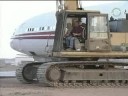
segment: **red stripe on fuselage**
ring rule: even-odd
[[[29,37],[14,37],[10,39],[54,39],[54,36],[33,36]]]
[[[54,31],[50,31],[52,32],[41,32],[29,33],[19,34],[12,37],[11,39],[54,39],[54,35],[53,37],[54,33]],[[39,35],[43,35],[41,36],[37,36]],[[44,35],[48,35],[47,36],[43,36]],[[52,35],[52,36],[51,37],[51,35]]]
[[[55,34],[55,31],[50,31],[48,32],[39,32],[29,33],[19,34],[14,36],[19,36],[32,35],[46,35]]]

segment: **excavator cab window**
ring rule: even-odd
[[[92,13],[88,14],[88,39],[86,43],[87,43],[87,50],[90,51],[110,51],[110,37],[109,37],[110,35],[108,27],[108,15],[106,14],[90,14]]]
[[[76,49],[80,50],[82,46],[81,46],[83,42],[83,47],[85,42],[86,37],[85,33],[86,35],[86,29],[87,31],[86,26],[86,15],[84,14],[68,14],[66,20],[66,26],[65,31],[64,38],[63,42],[64,40],[64,45],[63,46],[64,50],[68,49],[69,48],[73,50],[78,50]],[[79,30],[81,30],[80,33],[81,31],[81,35],[77,36],[78,35],[74,36],[72,32],[76,32],[76,35]],[[76,22],[78,22],[78,24],[76,27]],[[76,30],[78,31],[75,31]]]
[[[73,50],[70,51],[76,51],[95,51],[93,52],[100,51],[109,51],[111,50],[110,41],[110,37],[108,26],[108,15],[106,14],[101,14],[97,12],[94,13],[81,11],[74,12],[76,11],[62,11],[64,12],[60,12],[57,17],[57,21],[55,35],[53,50],[55,52],[68,51],[70,50],[66,50],[71,47]],[[83,28],[82,30],[82,34],[80,38],[76,36],[70,39],[74,39],[71,41],[69,38],[69,44],[71,45],[67,46],[68,45],[65,40],[65,33],[71,34],[70,33],[72,29],[75,24],[75,21],[78,21],[80,25],[79,26]],[[72,42],[72,46],[70,43]],[[67,32],[68,30],[69,32],[69,33]]]

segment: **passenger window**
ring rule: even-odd
[[[39,29],[40,31],[45,29],[43,28],[45,27],[40,27]]]
[[[28,30],[29,32],[29,27]]]
[[[33,27],[31,31],[34,31],[34,29]]]
[[[44,27],[42,27],[42,30],[44,30]]]
[[[42,27],[40,27],[39,29],[40,31]]]
[[[50,26],[49,27],[48,25],[47,30],[50,30]]]

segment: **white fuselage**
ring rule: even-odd
[[[55,13],[51,12],[52,13],[48,13],[41,15],[40,15],[29,20],[24,23],[20,26],[19,27],[13,35],[11,39],[12,39],[11,44],[10,44],[13,49],[22,53],[24,53],[28,55],[36,56],[47,57],[48,53],[51,52],[53,46],[54,38],[55,28],[56,24],[56,20]]]

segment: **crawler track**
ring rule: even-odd
[[[37,73],[37,77],[40,83],[47,84],[48,86],[57,87],[74,87],[72,88],[81,87],[128,87],[128,71],[123,69],[117,69],[109,66],[128,66],[128,63],[111,62],[107,62],[91,61],[69,61],[67,62],[55,62],[45,63],[41,65],[38,69]],[[86,65],[87,67],[89,65],[101,65],[105,66],[107,65],[110,67],[105,67],[102,69],[86,69]],[[98,77],[97,75],[98,73]],[[91,75],[88,75],[89,74]]]
[[[42,64],[40,63],[24,63],[26,64],[21,64],[17,67],[16,72],[16,77],[20,82],[25,83],[32,83],[37,82],[37,78],[36,74],[38,66]]]

